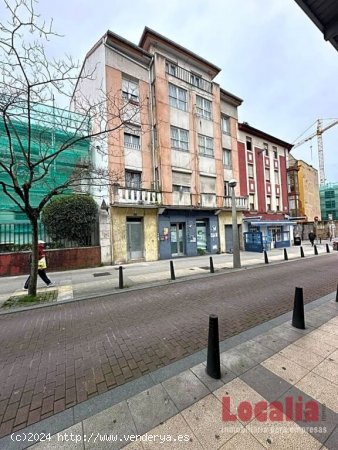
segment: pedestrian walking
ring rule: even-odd
[[[308,236],[311,244],[313,248],[314,245],[314,242],[316,237],[314,233],[311,231]]]
[[[48,277],[46,273],[47,266],[46,262],[45,247],[45,242],[39,239],[38,244],[38,274],[47,286],[48,287],[55,285]],[[30,274],[24,285],[24,289],[26,290],[28,289],[31,275]],[[32,255],[30,256],[30,260],[31,262]]]

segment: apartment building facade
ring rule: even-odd
[[[95,80],[83,80],[78,83],[74,96],[74,105],[85,96],[94,100],[100,89],[114,97],[122,105],[122,109],[128,120],[113,133],[109,134],[100,146],[94,146],[94,160],[103,167],[107,166],[117,175],[116,182],[93,192],[96,199],[103,199],[109,213],[101,212],[102,239],[102,261],[118,263],[137,260],[149,260],[230,250],[231,242],[231,199],[228,184],[229,179],[240,178],[237,149],[237,109],[243,100],[220,88],[214,79],[221,69],[204,59],[152,30],[145,28],[138,46],[109,31],[105,35],[86,56],[83,71],[95,67]],[[239,186],[236,191],[239,226],[241,224],[242,212],[247,209],[247,195],[240,196]],[[110,110],[107,105],[108,120],[118,120],[113,114],[109,119]]]
[[[321,212],[319,191],[318,172],[315,168],[303,161],[296,159],[289,153],[287,174],[288,176],[288,192],[290,217],[299,219],[305,222],[321,221]]]
[[[243,228],[245,245],[245,249],[259,251],[272,248],[290,246],[293,236],[293,225],[286,219],[289,213],[287,183],[287,161],[292,145],[253,127],[246,123],[238,123],[238,147],[240,194],[244,196],[249,195],[249,210],[244,213],[244,223]]]

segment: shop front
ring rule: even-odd
[[[265,221],[253,220],[244,222],[244,246],[246,251],[262,252],[263,250],[267,251],[276,248],[281,248],[290,247],[293,237],[293,228],[295,224],[289,221]]]
[[[209,211],[183,210],[165,208],[158,217],[159,233],[159,254],[160,259],[168,259],[174,257],[191,256],[216,253],[218,250],[218,242],[219,238],[218,231],[218,220],[214,213],[214,210]]]

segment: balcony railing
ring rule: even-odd
[[[173,205],[178,206],[191,206],[192,204],[191,197],[191,193],[189,192],[179,192],[175,191],[174,193],[173,191]]]
[[[139,188],[123,187],[118,187],[114,194],[114,203],[128,204],[153,205],[157,204],[161,204],[161,193],[151,190],[147,190]]]
[[[202,193],[201,196],[201,206],[204,207],[216,207],[216,194],[212,194]]]
[[[179,79],[191,85],[209,93],[212,93],[212,83],[199,76],[196,75],[180,66],[170,63],[166,63],[166,73]]]
[[[247,196],[244,196],[240,197],[235,197],[236,203],[236,209],[239,210],[248,210],[248,198]],[[232,200],[231,196],[225,196],[224,199],[224,207],[227,208],[231,209],[232,207]]]

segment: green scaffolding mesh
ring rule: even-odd
[[[320,186],[320,200],[322,220],[338,220],[338,183],[330,183]]]
[[[35,165],[34,170],[34,176],[35,180],[30,191],[30,201],[33,206],[37,206],[45,195],[53,189],[65,183],[81,165],[88,164],[90,153],[90,143],[88,139],[83,139],[88,133],[90,125],[88,118],[82,115],[58,108],[37,104],[31,105],[28,114],[27,103],[23,102],[9,108],[6,122],[0,119],[0,157],[7,167],[12,164],[12,169],[16,174],[21,187],[29,178],[28,161]],[[17,205],[5,194],[0,185],[0,222],[23,220],[28,219]],[[6,171],[0,167],[0,181],[8,182],[10,178]],[[61,149],[62,150],[50,165],[46,175],[45,172],[49,161],[48,157]],[[22,205],[23,203],[13,189],[8,189]],[[37,164],[43,158],[47,158],[44,163]],[[70,192],[69,188],[66,192]]]

